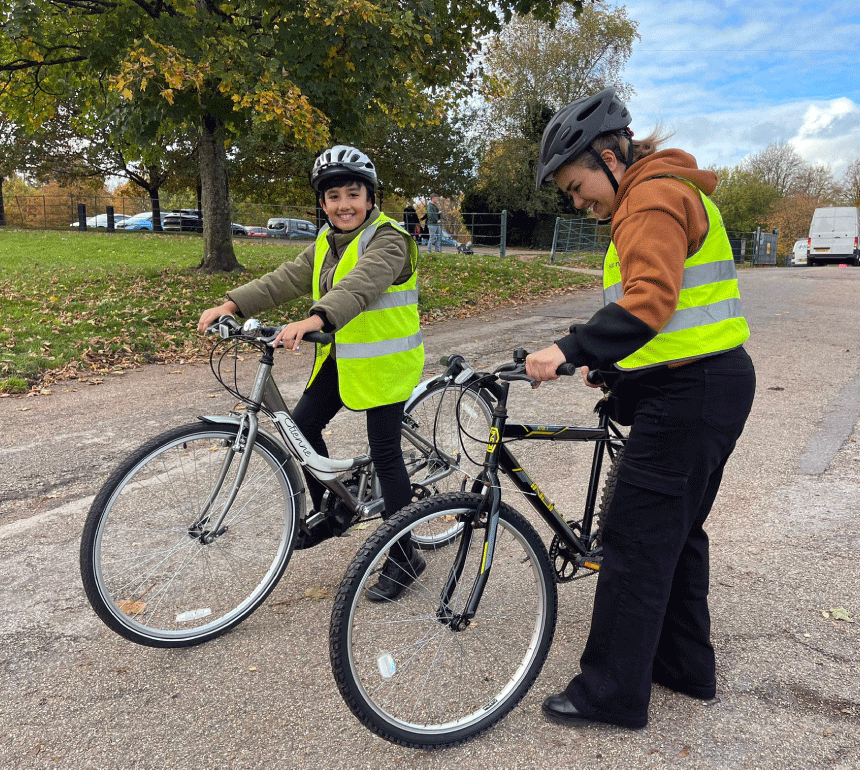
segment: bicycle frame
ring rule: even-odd
[[[441,598],[439,617],[456,630],[464,629],[475,614],[492,567],[501,500],[500,471],[510,478],[514,485],[526,498],[537,513],[566,546],[584,560],[594,544],[591,532],[604,454],[615,442],[624,440],[622,434],[602,409],[596,427],[557,425],[548,426],[507,422],[507,400],[510,382],[497,382],[496,393],[498,400],[494,410],[481,481],[486,489],[475,520],[467,522],[457,555]],[[554,505],[519,464],[510,449],[502,442],[506,440],[595,442],[582,525],[582,538],[578,536],[558,513]],[[457,615],[450,609],[450,600],[461,577],[474,532],[483,516],[487,516],[483,557],[479,573],[463,612]],[[598,564],[588,568],[599,569]]]
[[[250,455],[245,449],[251,447],[261,429],[258,416],[261,410],[270,416],[281,438],[279,442],[295,460],[354,513],[367,517],[380,513],[384,506],[379,486],[368,455],[344,459],[333,459],[319,455],[308,442],[291,415],[272,375],[274,360],[274,349],[268,345],[262,355],[251,391],[247,399],[248,411],[240,417],[202,416],[203,420],[214,423],[233,423],[239,426],[236,442],[225,457],[219,480],[198,519],[198,525],[209,517],[209,511],[220,493],[222,485],[237,452],[241,455],[240,464],[231,488],[216,521],[205,536],[212,539],[216,537],[243,481]],[[456,459],[436,448],[405,421],[400,429],[414,445],[427,451],[432,450],[450,465],[456,465]],[[360,469],[357,489],[371,488],[371,500],[358,499],[340,480],[341,474]],[[431,484],[452,472],[448,469],[425,479],[424,484]],[[306,520],[306,525],[311,526],[327,515],[321,510]],[[303,500],[299,511],[304,513]]]

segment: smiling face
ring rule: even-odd
[[[570,196],[576,209],[590,209],[598,220],[605,220],[611,217],[612,205],[616,196],[615,190],[603,169],[589,167],[588,156],[581,155],[577,160],[560,168],[554,175],[554,179],[562,192]],[[617,181],[620,181],[625,169],[611,150],[603,150],[601,156]]]
[[[358,182],[350,182],[341,186],[331,187],[324,192],[320,202],[322,207],[333,226],[345,232],[353,230],[360,226],[364,221],[373,204],[370,199],[366,187]]]

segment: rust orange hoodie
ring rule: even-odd
[[[557,342],[569,363],[610,370],[613,363],[629,355],[652,339],[669,320],[676,309],[686,257],[697,250],[707,235],[708,220],[701,198],[693,188],[676,177],[689,180],[706,195],[712,193],[717,184],[716,174],[698,168],[694,157],[680,150],[668,148],[635,162],[622,177],[612,210],[611,235],[619,255],[623,294],[620,300],[601,308],[587,323],[571,326],[569,334]]]

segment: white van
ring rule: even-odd
[[[856,207],[825,207],[815,209],[810,227],[808,242],[808,262],[810,266],[827,263],[847,263],[855,266],[860,265],[860,210]]]
[[[807,265],[808,249],[808,239],[799,239],[794,243],[791,260],[791,264],[795,266],[802,265]]]

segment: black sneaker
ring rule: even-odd
[[[377,582],[366,591],[366,598],[374,602],[391,601],[395,599],[422,574],[426,567],[426,562],[418,551],[413,548],[410,558],[405,561],[396,560],[389,555]]]
[[[295,550],[299,550],[311,548],[333,537],[339,537],[345,534],[350,527],[357,522],[360,517],[358,513],[353,513],[347,510],[339,501],[333,509],[327,512],[324,518],[309,528],[301,521],[295,545]]]

